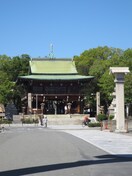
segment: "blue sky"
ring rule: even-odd
[[[0,0],[0,55],[5,54],[12,57],[23,54],[28,54],[32,57],[44,57],[49,55],[50,51],[50,44],[53,43],[54,53],[55,58],[65,57],[71,58],[75,55],[80,55],[83,51],[91,48],[95,48],[99,46],[103,46],[114,47],[119,48],[125,50],[132,47],[132,0]]]

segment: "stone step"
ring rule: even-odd
[[[69,124],[74,125],[78,125],[82,123],[82,121],[84,114],[76,114],[72,115],[68,114],[60,115],[56,114],[58,115],[46,115],[48,120],[48,124],[51,125],[71,125]],[[22,115],[21,114],[19,115],[14,115],[13,118],[13,123],[16,124],[20,124],[21,122]],[[34,115],[25,115],[26,118],[30,117],[34,117]],[[36,116],[38,117],[38,115],[35,115]]]
[[[20,124],[21,122],[22,115],[13,115],[13,123],[16,124]]]
[[[48,118],[48,124],[51,125],[71,125],[69,124],[74,125],[78,125],[82,123],[82,120],[79,118],[74,119],[76,118]]]
[[[82,119],[84,119],[81,117],[85,115],[81,114],[83,115],[79,114],[65,114],[61,115],[58,114],[54,115],[46,115],[48,120],[48,124],[51,125],[78,125],[82,123]]]

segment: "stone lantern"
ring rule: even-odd
[[[110,73],[114,74],[115,78],[114,83],[115,81],[115,85],[116,91],[115,89],[116,97],[116,132],[127,132],[127,130],[125,128],[125,117],[124,102],[124,78],[125,74],[129,73],[129,68],[127,67],[110,67]]]

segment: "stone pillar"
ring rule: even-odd
[[[96,92],[96,113],[97,117],[100,112],[100,92]]]
[[[31,113],[32,111],[32,94],[30,93],[28,93],[28,113]]]
[[[116,95],[116,132],[127,132],[127,130],[125,128],[125,117],[124,102],[124,78],[125,74],[129,73],[129,68],[127,67],[110,67],[110,73],[114,74],[115,76],[115,81],[114,81],[116,85],[115,84],[116,90],[115,89]]]

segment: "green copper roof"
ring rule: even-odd
[[[70,60],[66,60],[66,59],[64,60],[51,59],[47,60],[31,60],[30,63],[31,73],[34,74],[77,74],[77,72],[74,61]]]
[[[68,81],[81,80],[87,80],[93,78],[93,76],[85,76],[79,75],[76,69],[74,61],[73,61],[70,59],[65,59],[61,60],[57,59],[39,59],[41,60],[34,59],[36,60],[31,60],[30,63],[31,74],[26,76],[19,76],[20,79],[36,80],[53,81],[63,81],[70,80]]]
[[[29,75],[27,76],[19,76],[19,78],[24,79],[40,80],[48,80],[46,81],[51,80],[51,81],[58,80],[58,81],[61,80],[59,81],[64,80],[85,80],[93,78],[93,76],[89,76],[75,75]]]

